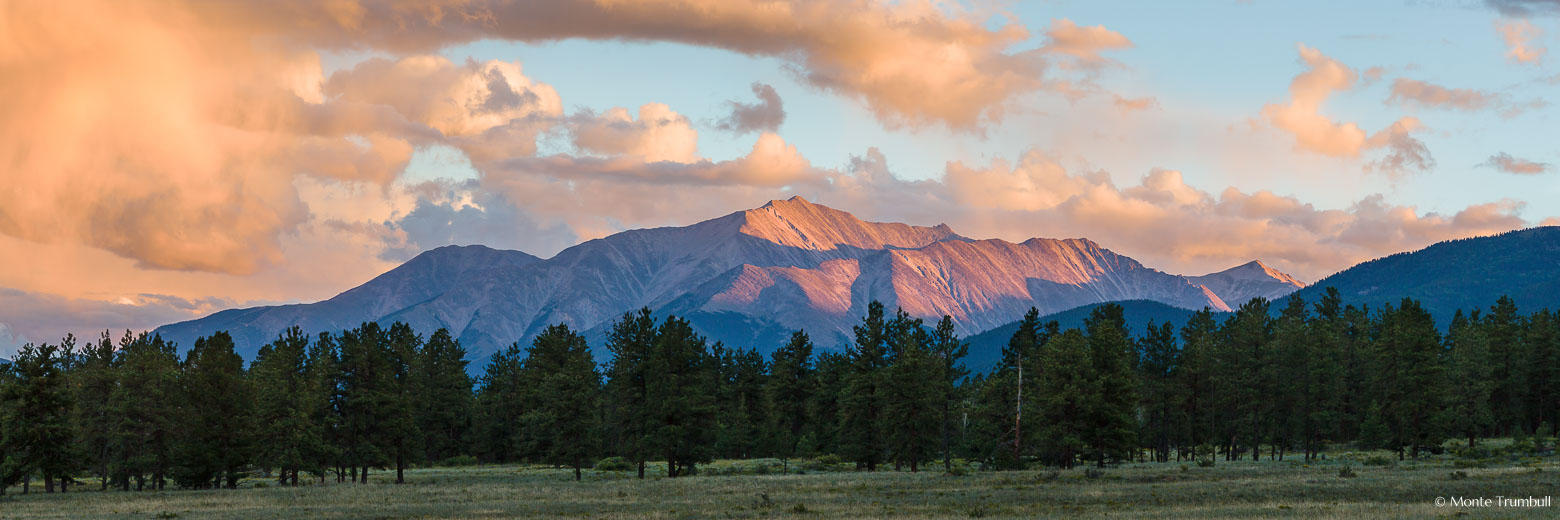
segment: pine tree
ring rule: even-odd
[[[118,372],[113,341],[109,331],[104,331],[97,343],[89,342],[85,344],[70,372],[75,405],[72,410],[73,422],[83,454],[100,478],[99,490],[107,490],[111,462],[115,423],[112,411],[111,395],[118,383]]]
[[[522,397],[525,391],[525,384],[522,378],[523,372],[524,355],[518,343],[512,343],[509,347],[493,354],[485,368],[485,373],[480,379],[480,389],[477,397],[476,448],[484,461],[503,463],[519,460],[522,439],[519,427],[528,403]]]
[[[367,484],[369,468],[382,468],[392,460],[386,428],[391,427],[392,408],[397,397],[394,380],[396,368],[392,366],[390,356],[390,338],[376,322],[366,322],[357,328],[341,333],[339,343],[340,355],[339,366],[340,376],[338,406],[340,418],[340,440],[341,456],[356,482]]]
[[[132,477],[137,491],[144,489],[149,479],[153,489],[163,489],[171,466],[171,448],[176,435],[175,422],[184,397],[178,386],[179,366],[175,345],[165,342],[160,336],[132,335],[128,330],[120,341],[118,354],[119,384],[111,395],[111,411],[116,423],[112,450],[115,461],[113,472],[122,489],[129,490]]]
[[[851,368],[845,378],[845,385],[840,398],[840,447],[844,455],[871,471],[875,471],[886,450],[883,426],[887,371],[889,365],[888,324],[882,303],[872,301],[862,324],[854,327],[855,342],[848,352]]]
[[[1139,343],[1141,364],[1139,376],[1144,420],[1140,437],[1153,453],[1156,461],[1167,463],[1171,448],[1181,440],[1174,426],[1185,421],[1180,405],[1183,399],[1180,390],[1174,383],[1174,378],[1179,371],[1179,352],[1176,346],[1175,331],[1168,322],[1157,327],[1150,321],[1145,335]]]
[[[807,406],[811,418],[803,439],[798,439],[798,452],[815,451],[826,454],[843,454],[841,429],[842,403],[852,368],[850,360],[847,355],[834,352],[822,352],[816,358],[814,371],[815,391]],[[809,440],[814,444],[808,445],[802,441]]]
[[[1528,383],[1523,365],[1524,358],[1521,354],[1525,350],[1521,342],[1521,319],[1514,301],[1506,296],[1502,296],[1484,317],[1482,326],[1494,364],[1492,376],[1491,405],[1495,413],[1494,420],[1499,432],[1509,435],[1514,434],[1517,429],[1525,430]]]
[[[1180,334],[1183,347],[1174,380],[1180,402],[1181,415],[1186,418],[1182,433],[1194,450],[1220,442],[1218,433],[1221,429],[1218,422],[1223,418],[1218,405],[1223,399],[1219,393],[1220,381],[1226,372],[1218,365],[1221,335],[1209,309],[1205,308],[1192,315],[1182,327]],[[1213,455],[1194,453],[1194,456]]]
[[[805,331],[799,330],[792,334],[788,342],[772,353],[769,374],[764,390],[770,421],[767,428],[769,450],[784,462],[797,455],[799,442],[810,423],[809,407],[814,397],[814,375],[811,362],[813,345]]]
[[[895,460],[896,468],[907,463],[913,473],[919,471],[920,463],[931,458],[936,450],[941,437],[940,426],[944,393],[940,383],[943,377],[941,363],[930,350],[931,338],[921,326],[921,320],[911,318],[901,309],[889,326],[892,358],[883,390],[885,445]]]
[[[713,359],[717,361],[718,431],[716,451],[722,458],[750,458],[759,446],[762,430],[767,418],[762,396],[766,367],[763,358],[754,350],[730,349],[718,343],[712,348]]]
[[[1336,425],[1342,421],[1345,378],[1344,344],[1346,337],[1341,296],[1335,288],[1328,287],[1319,302],[1313,305],[1317,317],[1309,321],[1306,329],[1311,336],[1306,345],[1307,350],[1301,363],[1300,384],[1303,390],[1301,408],[1302,419],[1301,435],[1306,461],[1320,458],[1324,440],[1342,435]]]
[[[69,413],[72,397],[66,378],[74,348],[74,336],[68,336],[59,344],[25,344],[11,362],[9,382],[1,387],[0,402],[5,403],[0,420],[7,424],[0,443],[3,463],[0,467],[0,481],[12,482],[36,473],[43,477],[47,493],[54,493],[56,478],[65,483],[74,464],[74,442]]]
[[[637,312],[626,313],[612,325],[607,341],[607,348],[612,357],[608,367],[607,401],[609,406],[608,417],[612,437],[609,442],[613,452],[636,462],[639,478],[644,478],[646,460],[653,454],[646,439],[652,426],[649,414],[648,389],[648,362],[659,341],[657,328],[648,308],[643,308]]]
[[[1450,360],[1450,373],[1448,423],[1449,432],[1457,434],[1467,439],[1469,449],[1474,447],[1478,437],[1491,426],[1493,415],[1490,404],[1493,366],[1489,355],[1487,341],[1479,324],[1479,311],[1475,309],[1469,317],[1465,317],[1462,311],[1458,310],[1453,317],[1446,340],[1446,347]]]
[[[1397,308],[1385,307],[1381,312],[1379,336],[1376,345],[1376,406],[1387,434],[1388,447],[1398,452],[1400,460],[1407,450],[1417,459],[1420,446],[1440,444],[1442,418],[1446,408],[1444,393],[1445,385],[1441,341],[1432,317],[1414,300],[1405,298]]]
[[[937,363],[937,403],[940,407],[941,437],[940,449],[943,455],[945,472],[952,471],[953,421],[955,404],[962,400],[960,382],[970,373],[960,362],[968,353],[968,345],[962,342],[956,332],[951,316],[945,314],[939,322],[931,339],[930,352]]]
[[[441,461],[465,452],[475,403],[471,379],[467,372],[466,351],[447,329],[439,328],[423,345],[418,362],[420,378],[416,398],[419,430],[423,433],[423,460],[431,462]]]
[[[256,461],[267,468],[277,468],[278,484],[287,484],[289,476],[293,485],[297,485],[300,471],[307,465],[317,461],[326,441],[321,426],[315,416],[320,395],[309,375],[309,338],[299,327],[292,327],[259,350],[249,372],[255,397]]]
[[[713,386],[717,378],[717,368],[703,337],[696,334],[686,320],[669,315],[657,330],[657,341],[646,362],[646,400],[649,422],[646,438],[650,451],[662,454],[667,463],[669,477],[696,474],[696,464],[712,459],[716,429],[716,405]]]
[[[338,483],[344,480],[343,433],[343,422],[340,414],[342,374],[340,367],[340,350],[336,336],[322,332],[308,349],[305,375],[307,382],[307,406],[311,420],[318,428],[323,442],[314,446],[312,453],[308,453],[305,460],[312,461],[307,466],[320,477],[321,483],[325,483],[327,468],[335,468]]]
[[[1039,450],[1042,460],[1051,465],[1071,469],[1079,457],[1091,448],[1094,408],[1100,407],[1103,381],[1096,375],[1090,342],[1079,329],[1069,329],[1045,342],[1037,357],[1042,369],[1033,396],[1039,427],[1037,433]]]
[[[523,369],[531,404],[522,419],[528,451],[547,463],[573,467],[576,482],[581,479],[581,469],[594,450],[599,427],[596,414],[588,413],[599,405],[600,375],[584,338],[570,330],[566,324],[548,326],[533,342],[527,353]]]
[[[177,420],[179,441],[175,444],[173,477],[181,487],[198,489],[224,487],[235,490],[242,470],[248,464],[252,445],[254,398],[244,370],[244,360],[235,352],[232,337],[227,332],[218,332],[209,337],[198,338],[183,363],[179,379],[184,406]]]
[[[1085,322],[1087,341],[1099,391],[1085,408],[1086,429],[1084,438],[1091,448],[1098,467],[1105,467],[1107,459],[1130,460],[1132,451],[1136,444],[1136,415],[1138,399],[1130,336],[1125,324],[1123,308],[1119,304],[1109,303],[1095,307]]]
[[[1319,400],[1321,388],[1312,384],[1313,355],[1316,349],[1312,346],[1316,339],[1310,327],[1312,319],[1306,303],[1299,295],[1292,295],[1284,299],[1285,305],[1274,325],[1274,334],[1270,349],[1271,363],[1267,364],[1268,371],[1263,377],[1268,404],[1264,410],[1270,419],[1266,422],[1271,445],[1270,454],[1276,452],[1277,458],[1282,460],[1288,448],[1300,441],[1309,438],[1314,429],[1308,407],[1313,402]]]
[[[1260,458],[1260,444],[1268,433],[1270,415],[1266,413],[1270,405],[1271,375],[1273,371],[1270,351],[1273,334],[1272,320],[1269,315],[1269,303],[1266,299],[1258,297],[1242,305],[1225,326],[1228,342],[1225,363],[1229,370],[1222,394],[1226,409],[1231,411],[1231,450],[1237,445],[1250,448],[1253,461]]]
[[[384,419],[379,432],[384,451],[391,457],[395,466],[397,484],[404,483],[404,470],[410,464],[417,462],[424,453],[422,442],[424,438],[420,429],[418,399],[425,397],[427,388],[424,369],[421,365],[423,338],[403,322],[394,322],[388,333],[388,349],[385,353],[385,358],[388,363],[389,377],[385,391],[386,398]]]

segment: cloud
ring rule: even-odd
[[[741,134],[757,131],[776,132],[785,119],[786,115],[781,98],[772,86],[760,83],[754,83],[751,88],[760,102],[749,104],[734,101],[728,102],[732,112],[719,122],[718,128]]]
[[[613,108],[599,115],[587,111],[571,116],[568,122],[574,145],[582,151],[606,155],[620,155],[633,156],[648,162],[667,162],[689,163],[698,161],[697,144],[697,132],[687,118],[660,103],[650,103],[640,107],[637,121],[625,108]]]
[[[1560,0],[1486,0],[1486,4],[1494,8],[1503,15],[1513,17],[1528,17],[1536,15],[1547,15],[1560,14]]]
[[[1547,173],[1553,170],[1548,163],[1536,162],[1514,157],[1504,152],[1493,155],[1486,161],[1478,166],[1493,168],[1501,172],[1522,175],[1535,175]]]
[[[367,223],[354,224],[337,221],[338,225],[380,237],[387,244],[379,258],[397,262],[405,261],[426,250],[448,245],[483,245],[500,249],[555,251],[576,243],[579,238],[560,222],[544,223],[529,213],[515,206],[497,192],[483,188],[476,179],[459,183],[422,186],[414,209],[403,216],[384,222],[382,229]],[[530,232],[517,233],[518,229]]]
[[[67,332],[77,336],[78,346],[87,341],[94,341],[107,329],[115,339],[126,330],[145,331],[163,324],[191,319],[218,309],[234,306],[236,302],[218,298],[189,299],[159,294],[143,294],[119,298],[115,301],[70,298],[6,288],[0,288],[0,333],[0,357],[11,358],[24,343],[57,343]]]
[[[1539,39],[1544,32],[1527,20],[1497,20],[1494,27],[1509,48],[1507,56],[1510,60],[1523,64],[1537,64],[1541,62],[1547,50],[1543,45],[1534,45],[1534,40]]]
[[[559,0],[544,2],[488,0],[448,0],[423,3],[355,1],[277,0],[194,4],[192,11],[220,24],[251,28],[301,46],[338,50],[380,50],[396,53],[428,52],[452,45],[489,39],[537,43],[573,39],[673,42],[731,50],[746,55],[776,58],[810,85],[861,101],[883,124],[918,128],[935,125],[974,131],[987,122],[999,120],[1017,97],[1040,90],[1046,65],[1041,52],[1012,50],[1031,36],[1020,23],[991,16],[992,12],[932,0],[826,2],[801,0]]]
[[[1113,103],[1116,108],[1124,113],[1148,110],[1159,106],[1159,102],[1155,97],[1127,98],[1119,95],[1113,94]]]
[[[1299,44],[1299,56],[1308,69],[1293,79],[1290,86],[1290,101],[1285,104],[1268,104],[1263,107],[1262,115],[1271,125],[1292,135],[1297,149],[1332,157],[1351,158],[1360,156],[1362,151],[1387,147],[1388,155],[1367,165],[1368,171],[1379,171],[1394,175],[1433,167],[1434,161],[1426,146],[1410,134],[1424,128],[1417,118],[1407,117],[1401,118],[1382,130],[1369,135],[1354,122],[1337,122],[1320,112],[1322,105],[1334,92],[1352,89],[1357,74],[1345,65],[1313,48]]]
[[[1080,66],[1097,67],[1110,62],[1099,53],[1106,51],[1127,49],[1133,47],[1133,43],[1126,37],[1101,25],[1089,27],[1080,26],[1066,18],[1053,21],[1045,34],[1048,40],[1043,48],[1046,52],[1071,56]]]
[[[1480,110],[1491,107],[1498,102],[1500,96],[1471,89],[1451,89],[1438,85],[1423,81],[1406,78],[1397,78],[1393,83],[1388,101],[1415,105],[1432,108],[1441,108],[1470,111]]]
[[[808,194],[821,202],[837,204],[869,219],[925,223],[945,222],[967,237],[1000,237],[1017,242],[1032,237],[1086,237],[1156,268],[1181,273],[1205,272],[1257,258],[1306,279],[1314,280],[1364,260],[1423,247],[1438,241],[1510,230],[1528,225],[1519,215],[1522,204],[1508,200],[1471,206],[1450,215],[1417,211],[1414,207],[1388,204],[1381,195],[1368,195],[1345,209],[1321,209],[1292,197],[1266,191],[1244,192],[1231,187],[1214,193],[1186,184],[1180,171],[1159,169],[1147,173],[1135,186],[1116,186],[1103,171],[1071,172],[1040,152],[1028,152],[1015,164],[999,160],[984,166],[953,162],[940,180],[908,182],[889,174],[880,154],[870,152],[855,169],[835,182],[836,189]],[[1002,193],[1001,186],[1014,186],[1010,193]]]

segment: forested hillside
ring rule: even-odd
[[[979,461],[987,467],[1109,465],[1132,460],[1197,460],[1317,457],[1338,443],[1394,451],[1400,459],[1443,449],[1447,440],[1473,448],[1483,437],[1516,436],[1518,449],[1539,450],[1560,424],[1560,315],[1547,310],[1519,310],[1509,297],[1453,318],[1443,330],[1419,301],[1406,299],[1364,310],[1330,289],[1315,301],[1253,299],[1227,315],[1196,311],[1179,327],[1166,321],[1137,331],[1128,325],[1124,305],[1092,307],[1080,324],[1041,319],[1033,310],[1015,328],[992,372],[966,377],[967,346],[948,317],[932,325],[872,301],[846,353],[817,352],[806,331],[796,331],[769,356],[706,341],[681,317],[656,318],[647,308],[619,316],[606,334],[607,363],[596,364],[584,337],[564,324],[551,326],[526,346],[517,343],[493,355],[481,378],[467,377],[464,346],[444,329],[425,336],[406,325],[368,323],[340,333],[309,334],[295,327],[273,341],[246,367],[226,332],[198,339],[185,355],[158,336],[142,334],[26,346],[0,374],[0,487],[41,476],[50,491],[83,481],[124,490],[231,487],[244,475],[268,474],[280,484],[328,480],[366,482],[371,470],[393,470],[461,458],[489,462],[531,461],[573,468],[618,465],[643,471],[649,461],[664,461],[668,478],[696,474],[701,464],[716,458],[801,457],[854,461],[860,471],[950,469],[954,458]]]

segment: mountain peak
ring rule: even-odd
[[[772,200],[760,207],[742,213],[744,221],[739,231],[744,234],[782,245],[817,251],[835,250],[843,246],[864,249],[908,249],[919,248],[944,240],[961,238],[943,223],[933,227],[914,226],[896,223],[881,223],[864,221],[847,212],[811,202],[799,196],[784,200]]]
[[[1196,285],[1201,285],[1233,307],[1259,296],[1273,301],[1306,286],[1304,283],[1287,274],[1272,268],[1259,260],[1253,260],[1246,263],[1224,270],[1200,276],[1187,276],[1187,280]]]

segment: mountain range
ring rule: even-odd
[[[453,331],[477,364],[510,342],[526,343],[548,325],[562,322],[585,332],[599,352],[606,327],[625,312],[648,306],[657,313],[685,316],[710,339],[766,351],[776,348],[791,331],[805,328],[822,349],[840,349],[849,343],[851,329],[873,299],[929,320],[951,315],[962,334],[973,334],[1007,324],[1033,306],[1045,315],[1107,301],[1145,300],[1183,309],[1225,310],[1254,296],[1277,297],[1304,286],[1300,282],[1257,261],[1203,276],[1182,276],[1158,271],[1083,238],[1033,238],[1020,243],[966,238],[944,224],[929,227],[863,221],[848,213],[794,197],[687,226],[632,230],[575,245],[548,259],[480,246],[450,246],[429,250],[362,285],[321,302],[227,310],[199,319],[160,327],[154,332],[187,347],[196,337],[227,329],[246,357],[294,324],[312,333],[346,329],[367,321],[404,321],[426,334],[442,327]]]

